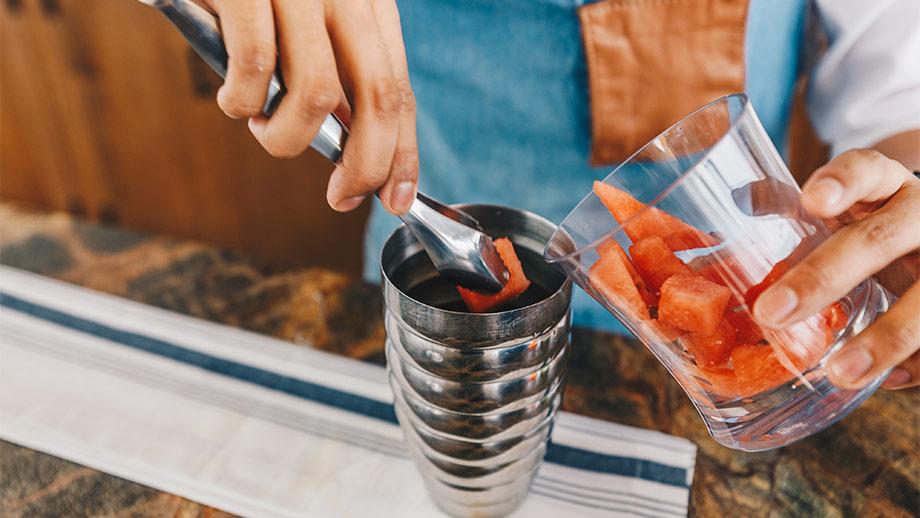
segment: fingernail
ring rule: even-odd
[[[755,303],[755,310],[760,320],[766,323],[778,324],[796,309],[798,302],[798,298],[796,293],[792,289],[785,286],[775,286],[764,293]]]
[[[901,367],[896,367],[891,372],[883,384],[883,387],[888,388],[894,388],[910,382],[911,376],[909,371]]]
[[[842,198],[844,193],[843,185],[838,180],[831,178],[824,178],[816,181],[809,189],[810,195],[828,208],[835,208]]]
[[[873,358],[867,351],[859,347],[850,347],[830,360],[829,370],[834,377],[838,380],[847,383],[851,383],[856,381],[862,377],[873,365]]]
[[[350,211],[356,208],[363,202],[366,196],[356,196],[347,198],[337,203],[335,207],[335,210],[342,212]]]
[[[396,212],[403,213],[408,211],[415,198],[415,186],[414,182],[406,181],[397,184],[394,188],[391,194],[390,201],[391,206]]]

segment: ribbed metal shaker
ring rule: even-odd
[[[530,261],[523,257],[526,273],[545,295],[526,307],[496,313],[474,314],[452,310],[432,298],[457,296],[449,290],[424,291],[437,275],[422,248],[404,226],[389,236],[381,256],[387,337],[386,350],[390,384],[394,394],[396,412],[408,447],[438,507],[456,517],[506,516],[522,502],[542,461],[561,399],[569,352],[571,284],[562,274],[540,260]],[[487,205],[457,206],[477,219],[489,235],[511,239],[519,253],[538,258],[556,225],[527,211]]]

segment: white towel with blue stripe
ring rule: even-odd
[[[305,348],[260,335],[180,315],[0,265],[0,438],[237,514],[258,517],[440,517],[404,447],[383,368]],[[685,516],[697,448],[685,439],[561,412],[545,462],[533,484],[530,496],[513,515],[531,518],[570,516]]]

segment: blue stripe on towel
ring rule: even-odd
[[[545,461],[584,470],[626,476],[659,482],[674,486],[687,487],[687,473],[684,469],[636,458],[605,455],[560,444],[550,443],[545,456]]]
[[[0,306],[21,312],[61,326],[103,338],[107,340],[198,367],[208,371],[319,403],[396,424],[397,419],[392,405],[372,399],[331,388],[185,348],[174,344],[140,334],[114,328],[30,302],[4,293],[0,293]],[[552,443],[547,448],[546,461],[578,469],[643,479],[683,488],[687,487],[687,470],[642,459],[609,455]]]
[[[157,339],[135,333],[117,329],[38,305],[0,292],[0,306],[7,307],[62,326],[201,368],[208,371],[248,382],[322,404],[350,411],[396,424],[397,419],[392,405],[368,398],[232,361],[185,348]]]

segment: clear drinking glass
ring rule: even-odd
[[[655,138],[615,170],[569,214],[547,245],[543,258],[558,266],[629,328],[672,374],[694,403],[715,440],[726,446],[751,452],[779,447],[819,431],[841,419],[876,390],[884,375],[858,391],[842,390],[829,383],[824,372],[825,359],[887,309],[894,297],[873,280],[865,281],[836,303],[818,314],[779,332],[763,330],[754,323],[749,306],[762,290],[831,234],[826,223],[804,212],[799,202],[800,190],[761,125],[747,97],[739,94],[721,98],[694,112]]]

